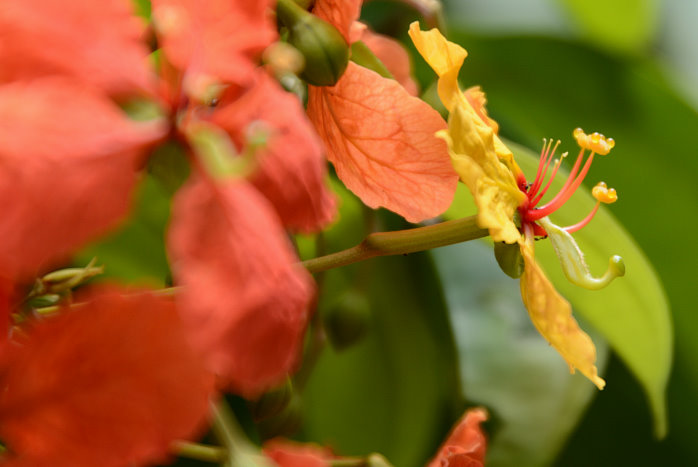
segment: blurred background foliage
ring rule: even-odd
[[[618,190],[620,200],[610,209],[654,266],[666,292],[675,329],[674,363],[667,390],[669,433],[662,441],[653,436],[652,412],[640,384],[598,332],[584,322],[597,344],[600,368],[608,385],[601,393],[581,375],[570,376],[562,359],[538,336],[522,306],[517,283],[499,271],[488,243],[479,241],[406,257],[378,259],[320,275],[319,315],[329,339],[311,372],[302,370],[295,383],[296,403],[277,420],[267,421],[261,436],[290,433],[298,438],[326,443],[345,456],[380,451],[398,467],[423,466],[467,405],[482,403],[492,410],[487,429],[494,434],[488,460],[493,466],[698,465],[698,447],[693,438],[698,429],[698,316],[696,312],[698,244],[691,236],[697,229],[698,186],[693,179],[698,173],[695,140],[698,128],[698,2],[689,0],[453,0],[444,2],[445,35],[470,51],[460,78],[464,86],[481,85],[488,96],[490,113],[500,124],[502,136],[538,152],[543,137],[563,140],[562,150],[575,151],[571,131],[578,126],[614,137],[617,144],[611,155],[596,162],[587,180],[590,186],[602,179]],[[143,184],[133,219],[120,231],[85,250],[76,261],[85,262],[95,254],[106,265],[109,277],[161,286],[170,281],[162,240],[172,192],[155,159]],[[371,214],[337,182],[333,184],[342,201],[341,219],[320,239],[297,237],[301,255],[309,257],[355,245],[370,229],[389,230],[408,227],[389,213]],[[361,17],[377,31],[397,37],[410,47],[406,34],[408,23],[421,17],[408,1],[375,0],[366,2]],[[433,72],[414,54],[414,65],[427,99],[433,99]],[[595,251],[613,250],[613,222],[597,227]],[[655,339],[650,330],[645,351],[660,347],[667,335],[659,328]],[[628,303],[621,314],[632,317],[634,306]],[[146,17],[149,2],[137,0]],[[411,2],[428,6],[428,0]]]

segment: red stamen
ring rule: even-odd
[[[531,201],[531,206],[535,206],[542,198],[550,187],[553,181],[562,162],[567,153],[564,153],[561,157],[561,159],[557,160],[554,166],[553,170],[547,183],[543,190]]]
[[[577,223],[570,226],[564,228],[564,230],[571,234],[579,230],[588,224],[592,219],[595,215],[598,210],[601,203],[597,201],[596,205],[594,207],[590,213],[581,221]]]
[[[555,197],[548,203],[538,209],[528,211],[527,216],[530,221],[534,221],[543,218],[556,210],[564,204],[572,195],[581,184],[586,175],[587,174],[594,157],[594,153],[592,152],[586,162],[581,172],[577,175],[573,182],[570,181],[575,174],[574,169],[579,166],[576,164],[565,185]],[[581,158],[578,158],[578,162],[582,159]]]
[[[558,141],[552,151],[550,151],[552,144],[552,140],[548,140],[547,146],[544,142],[544,153],[542,149],[542,152],[536,177],[533,184],[529,190],[528,193],[529,198],[534,197],[544,180],[551,161],[553,158],[554,153],[560,142]]]
[[[543,138],[543,146],[541,150],[541,154],[539,160],[539,164],[537,170],[536,176],[531,188],[537,184],[541,175],[542,170],[544,163],[543,163],[546,157],[547,157],[547,153],[546,148],[548,143],[546,138]]]

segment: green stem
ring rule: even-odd
[[[471,217],[453,220],[433,225],[400,231],[374,233],[367,236],[360,244],[348,249],[336,253],[307,260],[302,262],[303,266],[312,273],[318,272],[351,264],[379,256],[407,254],[476,239],[488,236],[488,231],[477,226],[476,215]]]
[[[221,447],[206,445],[184,441],[179,441],[174,443],[173,449],[178,457],[182,457],[199,460],[204,462],[217,463],[225,462],[228,457],[227,450]]]
[[[242,430],[235,419],[235,417],[225,400],[221,399],[217,404],[212,404],[213,418],[212,431],[220,443],[224,445],[226,453],[223,465],[227,467],[271,467],[272,464],[267,460],[256,446],[251,443]]]
[[[362,458],[344,458],[340,459],[333,459],[329,462],[331,467],[365,467],[367,464],[366,459]]]

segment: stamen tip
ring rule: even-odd
[[[581,148],[584,149],[590,150],[601,155],[605,155],[609,153],[611,149],[615,146],[615,142],[613,138],[607,138],[602,134],[595,132],[589,135],[584,132],[581,128],[576,128],[573,132],[574,137]]]
[[[606,204],[610,204],[616,202],[618,198],[617,191],[613,188],[608,188],[605,182],[599,182],[592,190],[592,194],[595,199],[600,202]]]

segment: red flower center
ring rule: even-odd
[[[586,134],[581,128],[576,128],[573,134],[581,149],[566,181],[563,186],[551,200],[539,207],[539,203],[549,188],[558,171],[562,161],[568,155],[564,152],[559,159],[554,159],[555,153],[561,141],[544,140],[537,172],[533,183],[528,183],[523,173],[518,174],[517,181],[519,189],[526,195],[526,199],[518,208],[522,224],[522,231],[528,224],[536,236],[547,236],[545,230],[535,222],[554,212],[570,199],[573,194],[579,187],[586,176],[596,154],[603,155],[608,154],[615,144],[614,140],[599,133]],[[597,211],[600,203],[612,203],[618,198],[614,189],[608,189],[604,183],[600,182],[591,192],[597,200],[596,206],[583,220],[564,229],[571,233],[580,229],[590,222]]]

